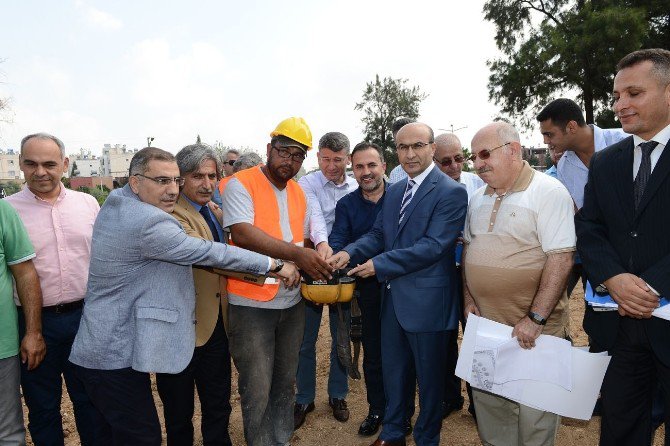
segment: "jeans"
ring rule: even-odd
[[[231,445],[228,429],[231,410],[230,400],[231,388],[231,368],[228,341],[224,328],[221,311],[211,337],[205,344],[195,348],[192,360],[183,372],[176,374],[156,373],[157,387],[163,406],[168,446],[193,445],[194,431],[192,419],[194,414],[194,390],[197,385],[202,415],[201,431],[204,445]]]
[[[228,307],[229,321],[229,342],[231,355],[239,372],[238,387],[241,398],[241,405],[245,439],[249,446],[287,445],[293,433],[293,405],[295,398],[294,390],[299,351],[304,329],[304,304],[301,300],[298,304],[286,309],[266,309],[233,305]]]
[[[10,446],[22,446],[26,444],[20,393],[19,389],[20,375],[19,359],[16,355],[4,359],[0,359],[0,409],[0,444]]]
[[[24,363],[21,367],[21,383],[26,404],[28,408],[28,426],[32,439],[36,446],[62,446],[64,442],[61,413],[62,379],[64,378],[67,390],[73,406],[76,425],[82,446],[97,445],[98,428],[96,410],[93,406],[80,380],[73,372],[72,365],[68,360],[74,338],[78,330],[82,312],[80,308],[63,313],[42,311],[42,332],[46,345],[46,356],[38,367],[29,371]],[[24,337],[26,327],[23,312],[19,310],[19,336]]]
[[[371,283],[358,279],[357,286],[360,291],[358,301],[362,318],[362,342],[364,354],[363,361],[363,369],[370,414],[379,415],[383,418],[386,403],[382,372],[381,337],[381,323],[380,319],[381,303],[381,292],[380,285],[374,278]],[[414,386],[412,386],[411,402],[413,407],[414,397]]]
[[[330,366],[328,381],[328,394],[330,398],[345,399],[348,392],[348,376],[345,368],[340,362],[337,356],[337,336],[338,314],[336,305],[317,305],[310,302],[305,302],[305,324],[304,335],[300,349],[300,356],[297,375],[297,389],[296,402],[302,404],[309,404],[315,400],[316,388],[316,344],[324,306],[328,308],[331,339]],[[345,320],[349,327],[350,319],[350,304],[342,304]]]

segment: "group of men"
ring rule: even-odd
[[[112,192],[102,208],[88,195],[65,188],[60,180],[68,165],[63,142],[48,133],[30,134],[21,141],[20,163],[27,187],[0,202],[0,443],[25,443],[19,381],[29,410],[28,427],[35,445],[64,444],[60,408],[63,376],[73,406],[81,444],[160,445],[162,436],[148,374],[155,373],[169,445],[193,444],[194,391],[197,387],[202,413],[203,444],[229,444],[231,357],[238,371],[245,441],[250,445],[286,445],[316,405],[316,341],[324,307],[304,301],[300,294],[300,271],[323,281],[345,266],[357,277],[358,301],[363,322],[364,373],[369,411],[358,432],[367,437],[381,431],[373,446],[399,446],[411,432],[417,445],[439,445],[443,417],[463,406],[459,380],[454,375],[459,323],[473,313],[511,326],[521,348],[533,348],[540,334],[569,338],[567,292],[576,248],[583,266],[582,279],[606,289],[618,305],[618,312],[595,312],[587,306],[584,323],[594,351],[608,350],[613,357],[603,385],[601,445],[650,445],[652,436],[651,402],[658,386],[665,395],[670,389],[670,350],[664,340],[669,322],[651,316],[662,296],[670,296],[670,239],[667,235],[670,173],[670,51],[657,49],[632,52],[619,62],[614,83],[614,111],[624,130],[605,130],[585,123],[577,104],[561,98],[551,103],[536,117],[550,150],[560,155],[555,178],[535,171],[523,160],[519,133],[507,122],[494,122],[477,131],[470,145],[476,175],[465,171],[461,141],[453,134],[435,135],[428,125],[407,120],[394,128],[394,140],[401,169],[387,182],[383,150],[367,141],[351,147],[345,134],[329,131],[318,141],[319,170],[293,181],[313,143],[310,128],[302,118],[288,118],[277,125],[266,148],[267,162],[229,151],[223,165],[214,150],[200,143],[182,148],[176,156],[157,148],[143,148],[131,160],[128,185]],[[560,417],[474,388],[472,398],[480,439],[486,445],[551,445],[555,440]],[[347,370],[337,357],[337,311],[328,308],[332,341],[327,394],[333,417],[342,422],[349,420]],[[412,427],[417,384],[420,412]],[[345,173],[351,163],[353,179]]]

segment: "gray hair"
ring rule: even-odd
[[[338,132],[328,132],[321,137],[319,141],[318,148],[320,150],[324,148],[328,149],[334,152],[338,152],[343,151],[348,155],[350,148],[350,142],[346,135],[342,133]]]
[[[234,173],[246,169],[262,164],[262,159],[257,153],[253,152],[243,152],[239,157],[234,163],[232,167]]]
[[[25,145],[27,141],[33,138],[44,140],[50,140],[54,142],[58,146],[60,150],[62,159],[64,159],[66,155],[65,154],[65,147],[63,143],[60,139],[53,135],[43,132],[32,134],[26,136],[22,139],[20,147],[20,152],[23,156],[23,150]]]
[[[236,149],[232,148],[230,149],[229,149],[222,155],[225,157],[230,153],[240,156],[240,151]]]
[[[462,149],[462,145],[459,138],[453,133],[445,133],[437,136],[434,141],[436,145],[447,147],[452,146],[456,146]]]
[[[176,161],[174,155],[166,151],[156,147],[146,147],[136,152],[131,160],[129,170],[129,176],[133,176],[139,174],[144,174],[148,169],[149,162],[153,160],[172,162]]]
[[[220,178],[221,164],[214,150],[209,146],[205,144],[196,144],[188,145],[184,147],[177,153],[175,158],[179,168],[181,177],[193,172],[196,172],[205,161],[210,160],[214,162],[216,167],[217,178]]]
[[[496,124],[496,131],[499,138],[502,143],[515,142],[520,143],[520,137],[518,132],[514,126],[506,122],[501,121]]]

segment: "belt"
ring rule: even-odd
[[[85,300],[81,299],[76,301],[55,305],[49,306],[43,306],[41,311],[60,314],[65,313],[79,309],[84,306],[84,301]],[[22,310],[21,306],[16,307],[20,310]]]

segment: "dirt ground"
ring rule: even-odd
[[[333,418],[327,403],[327,384],[329,345],[329,337],[326,311],[324,313],[317,349],[317,395],[315,411],[309,414],[305,423],[294,435],[291,444],[295,446],[307,446],[327,444],[337,446],[366,446],[371,444],[376,437],[361,437],[357,435],[359,424],[367,414],[367,407],[364,383],[360,380],[350,380],[350,391],[347,401],[352,415],[347,423],[340,423]],[[442,423],[441,444],[459,446],[480,445],[475,423],[467,411],[467,395],[463,386],[463,394],[466,400],[464,409],[457,413],[453,413]],[[589,422],[564,418],[558,433],[557,445],[568,446],[576,445],[585,446],[598,444],[600,418],[595,416]],[[582,293],[574,292],[570,301],[571,333],[576,346],[587,345],[587,339],[581,327],[584,303]],[[239,396],[237,392],[237,377],[234,371],[232,387],[232,405],[233,409],[230,422],[230,433],[234,445],[244,445]],[[62,407],[66,446],[74,446],[80,443],[75,427],[72,406],[66,395]],[[194,419],[196,431],[196,445],[202,445],[202,440],[199,434],[200,412],[196,396],[196,413]],[[660,427],[656,433],[654,446],[663,445],[664,428]],[[160,415],[162,411],[162,405],[154,387],[154,397]],[[415,445],[414,441],[408,437],[408,445]],[[28,445],[32,444],[28,433]],[[27,421],[27,414],[24,406],[25,417]]]

